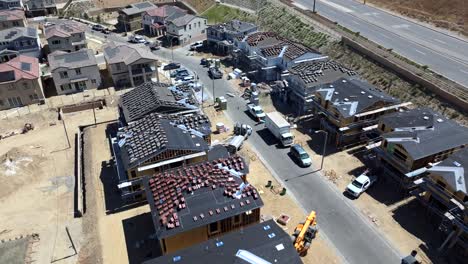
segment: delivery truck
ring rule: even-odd
[[[266,128],[274,135],[284,148],[292,145],[293,143],[293,136],[290,131],[290,125],[283,117],[279,112],[272,112],[266,114],[265,123]]]

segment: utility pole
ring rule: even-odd
[[[316,0],[314,0],[313,5],[313,13],[316,13]]]
[[[212,76],[212,82],[213,96],[213,106],[215,103],[215,98],[216,100],[215,93],[215,83],[214,76]]]
[[[92,104],[93,108],[92,107],[93,110],[94,122],[94,126],[95,128],[97,124],[95,110],[95,103],[93,100],[93,106]]]
[[[316,133],[314,134],[323,133],[325,134],[325,138],[323,146],[322,158],[321,163],[320,169],[317,171],[321,171],[323,168],[324,159],[326,151],[326,147],[328,139],[328,132],[323,130],[319,130],[314,132]]]

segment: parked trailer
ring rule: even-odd
[[[281,145],[285,147],[290,146],[293,144],[293,136],[290,131],[290,125],[283,117],[279,112],[272,112],[266,114],[265,123],[266,128],[280,141]]]

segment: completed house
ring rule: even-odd
[[[315,51],[298,43],[286,39],[272,32],[255,32],[246,36],[240,36],[235,39],[235,46],[241,51],[234,53],[235,60],[241,67],[246,66],[249,71],[256,72],[256,79],[271,81],[279,80],[283,72],[289,67],[298,63],[302,62],[326,60],[327,56],[322,55]]]
[[[150,81],[159,81],[159,76],[157,71],[158,63],[158,58],[151,52],[149,48],[143,45],[140,45],[110,42],[105,46],[103,51],[108,70],[116,87],[134,87]]]
[[[23,9],[23,5],[22,0],[0,0],[0,10],[13,9]]]
[[[53,78],[58,95],[79,92],[90,89],[98,89],[101,85],[101,78],[99,70],[93,50],[89,49],[82,49],[78,51],[68,53],[63,51],[56,51],[48,55],[48,59],[50,67],[51,74]]]
[[[11,51],[15,51],[20,54],[32,57],[39,58],[41,54],[41,50],[39,36],[37,30],[38,29],[26,27],[15,27],[6,29],[0,31],[0,50],[8,50],[3,54],[7,54],[11,57],[16,52],[8,52]]]
[[[85,28],[83,24],[77,22],[71,21],[66,22],[68,23],[63,23],[46,27],[45,30],[45,36],[48,43],[49,51],[53,52],[58,50],[67,52],[76,51],[83,48],[87,48],[87,45],[85,33]]]
[[[468,145],[468,128],[462,126],[427,108],[419,108],[406,111],[402,111],[384,116],[380,120],[378,124],[378,129],[382,136],[382,140],[379,144],[379,146],[374,148],[384,174],[389,176],[406,188],[410,188],[414,187],[414,181],[423,175],[426,170],[435,163],[439,162]]]
[[[180,112],[193,111],[198,110],[198,104],[191,88],[186,86],[179,86],[163,83],[147,82],[122,95],[119,101],[119,106],[120,118],[123,124],[128,124],[142,118],[151,113],[170,114]]]
[[[189,14],[185,14],[185,15],[174,18],[166,19],[166,35],[171,42],[175,45],[183,45],[191,43],[193,41],[197,41],[203,39],[206,35],[206,31],[207,19]]]
[[[142,15],[145,11],[150,10],[156,8],[154,4],[150,2],[139,2],[141,3],[136,3],[128,5],[127,7],[122,9],[118,11],[118,21],[117,28],[125,32],[129,32],[143,28],[142,27]]]
[[[44,16],[52,15],[56,15],[57,13],[56,1],[54,0],[26,0],[24,4],[26,12],[27,13],[29,17]]]
[[[167,5],[159,7],[155,7],[151,9],[145,11],[142,15],[142,22],[144,33],[149,36],[156,37],[160,37],[165,35],[166,31],[166,20],[175,18],[187,14],[187,11],[175,6]]]
[[[438,250],[442,252],[451,250],[456,254],[450,254],[462,262],[465,261],[468,253],[468,219],[467,215],[468,211],[467,207],[468,197],[468,148],[465,148],[455,153],[450,155],[440,163],[438,163],[427,170],[428,176],[415,181],[416,189],[411,192],[414,195],[427,207],[428,211],[432,213],[431,221],[439,225],[438,230],[445,235]]]
[[[227,157],[169,170],[156,174],[150,178],[145,177],[143,181],[145,187],[147,199],[151,209],[151,215],[154,225],[156,238],[159,242],[163,255],[171,253],[246,227],[260,222],[260,208],[264,205],[257,190],[247,182],[248,167],[242,157],[236,156]]]
[[[257,31],[257,26],[254,24],[237,20],[232,20],[228,22],[210,26],[207,29],[207,42],[211,49],[217,53],[222,54],[229,54],[233,51],[234,39],[238,38],[242,38],[249,34]]]
[[[291,241],[290,235],[286,232],[272,220],[267,221],[251,225],[246,227],[241,230],[234,231],[229,233],[163,256],[143,262],[143,264],[173,263],[184,264],[203,264],[210,263],[214,260],[218,263],[276,263],[299,264],[303,263]],[[258,262],[253,262],[254,258]]]
[[[0,64],[0,110],[3,110],[16,107],[20,107],[25,105],[36,104],[44,102],[44,96],[42,84],[40,76],[39,65],[38,59],[22,55]]]
[[[13,9],[9,10],[0,10],[0,30],[2,30],[15,27],[26,27],[27,23],[25,16],[25,14],[23,10]]]
[[[318,86],[333,82],[341,78],[352,78],[357,77],[357,73],[354,71],[347,68],[335,61],[329,60],[320,60],[318,61],[311,61],[298,63],[289,67],[287,72],[282,74],[282,79],[287,81],[288,86],[284,95],[289,104],[294,106],[293,111],[299,116],[314,113],[314,108],[313,99]]]
[[[117,163],[119,182],[118,186],[125,198],[141,198],[142,194],[137,192],[141,190],[141,180],[143,176],[147,176],[159,172],[189,164],[207,160],[207,156],[209,147],[202,136],[197,132],[178,125],[173,121],[160,117],[158,113],[152,113],[139,120],[119,129],[117,137],[112,140],[114,153]]]
[[[344,147],[352,144],[359,143],[365,139],[365,135],[377,127],[376,125],[380,116],[394,112],[409,104],[402,104],[396,99],[386,94],[370,84],[362,80],[342,78],[334,82],[322,85],[317,88],[313,102],[315,105],[316,112],[320,117],[320,127],[328,132],[328,139],[335,142],[337,147]]]

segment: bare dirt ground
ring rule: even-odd
[[[417,19],[421,21],[430,23],[438,27],[460,32],[468,37],[468,2],[465,0],[415,0],[411,1],[403,0],[368,0],[367,2],[396,12],[409,17]]]
[[[282,187],[274,178],[257,156],[251,149],[247,139],[239,154],[244,157],[249,165],[249,174],[248,181],[259,190],[259,192],[265,205],[261,210],[262,218],[267,220],[270,216],[275,219],[284,213],[291,217],[290,221],[283,228],[286,232],[292,234],[296,225],[300,222],[304,220],[309,212],[305,212],[289,195],[282,196],[278,195]],[[333,249],[329,246],[328,242],[321,238],[320,233],[313,243],[309,254],[302,259],[306,264],[319,263],[340,263],[341,261]],[[230,131],[220,134],[213,134],[212,140],[222,141],[232,135],[232,129],[233,125],[231,120],[222,112],[216,112],[213,107],[206,106],[204,111],[209,117],[213,125],[212,129],[215,131],[215,124],[220,121],[230,128]],[[272,181],[273,187],[272,189],[265,187],[268,181]]]
[[[74,135],[79,125],[88,124],[94,121],[91,110],[65,115],[64,119],[69,135],[71,145],[69,149],[61,121],[57,121],[57,112],[47,111],[11,119],[0,120],[0,127],[2,131],[21,129],[25,122],[34,123],[35,129],[25,134],[21,134],[0,140],[0,149],[1,165],[0,182],[2,189],[0,200],[0,220],[1,226],[0,239],[6,239],[35,233],[39,234],[40,241],[35,243],[30,256],[31,260],[37,263],[49,263],[54,260],[58,263],[77,263],[77,256],[71,246],[71,242],[65,230],[66,226],[78,252],[84,242],[82,234],[82,220],[73,218],[74,160]],[[96,111],[98,121],[108,117],[107,109]]]

